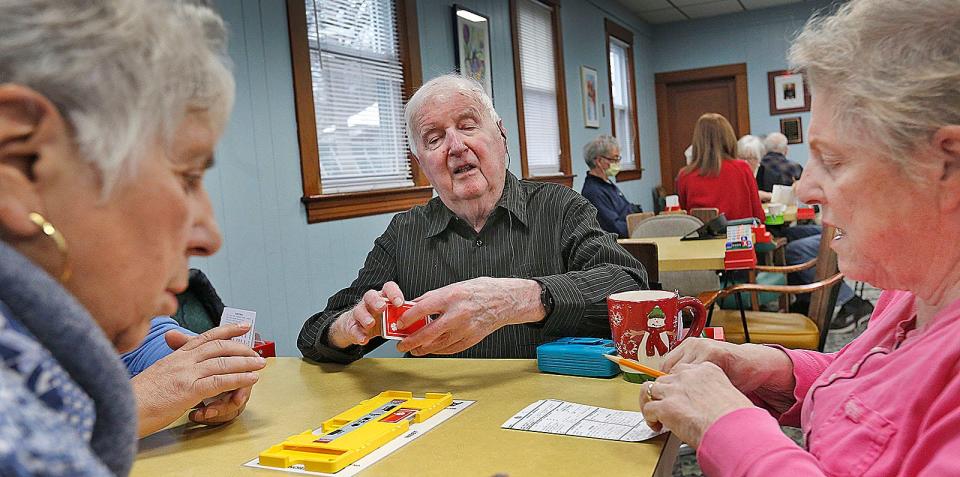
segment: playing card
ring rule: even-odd
[[[243,335],[231,339],[238,342],[252,348],[254,343],[254,328],[256,317],[256,312],[247,310],[225,307],[222,314],[220,322],[221,325],[246,323],[250,323],[250,330]]]
[[[399,306],[388,304],[381,317],[381,327],[382,337],[389,339],[401,340],[425,326],[432,321],[431,317],[426,317],[402,329],[398,329],[397,323],[406,311],[413,307],[415,302],[408,301]]]

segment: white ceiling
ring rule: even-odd
[[[732,13],[802,2],[804,0],[616,0],[625,6],[643,19],[653,24],[708,17]]]

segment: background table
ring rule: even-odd
[[[671,475],[678,445],[677,439],[666,434],[640,444],[500,429],[505,420],[536,400],[552,398],[617,409],[637,410],[640,387],[623,381],[619,376],[611,379],[585,378],[538,373],[535,360],[490,360],[394,358],[365,358],[348,366],[310,363],[296,358],[270,358],[241,418],[218,429],[192,425],[184,420],[141,441],[133,476],[186,475],[295,475],[241,467],[261,451],[291,435],[318,427],[323,421],[385,390],[405,390],[420,396],[425,392],[452,392],[455,399],[476,400],[475,404],[367,469],[361,476],[491,476],[499,472],[514,477],[527,476],[644,475]]]
[[[659,272],[718,270],[724,270],[725,238],[714,239],[681,241],[679,237],[655,237],[653,238],[631,238],[618,240],[619,243],[657,243]]]

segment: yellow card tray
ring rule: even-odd
[[[335,473],[407,431],[411,422],[419,423],[428,419],[451,404],[453,400],[451,393],[426,393],[424,398],[414,398],[411,392],[399,391],[385,391],[324,422],[319,429],[306,431],[289,437],[284,441],[260,453],[259,465],[284,468],[300,464],[307,471]]]

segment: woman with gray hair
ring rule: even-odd
[[[745,135],[738,140],[736,148],[736,154],[737,158],[745,161],[749,164],[754,176],[757,180],[758,188],[763,174],[763,168],[761,161],[766,152],[763,142],[760,138],[752,135]],[[759,195],[761,202],[769,202],[772,197],[772,193],[762,190],[758,190]]]
[[[597,211],[597,216],[600,226],[604,231],[617,234],[621,238],[629,238],[626,221],[626,216],[632,213],[643,212],[641,207],[628,201],[612,180],[620,170],[620,148],[616,138],[608,135],[600,135],[584,146],[584,160],[589,169],[582,190],[582,195],[593,204]]]
[[[842,272],[851,279],[866,281],[884,290],[866,331],[838,352],[830,354],[747,344],[739,345],[690,338],[669,354],[663,368],[669,374],[644,387],[640,399],[645,418],[656,426],[662,423],[695,447],[706,475],[744,475],[956,475],[960,466],[960,253],[955,241],[960,232],[960,4],[955,0],[896,2],[884,0],[855,0],[842,5],[836,13],[811,19],[789,52],[794,67],[807,75],[814,94],[809,132],[811,156],[797,190],[801,201],[822,205],[824,224],[837,227],[838,235],[832,243]],[[780,431],[779,424],[803,427],[805,446],[798,446]]]
[[[232,104],[233,81],[225,61],[223,22],[209,9],[170,2],[161,4],[140,0],[14,0],[0,3],[0,475],[126,475],[135,453],[137,413],[129,379],[116,354],[131,349],[144,338],[152,316],[173,314],[178,306],[175,295],[187,286],[189,256],[213,254],[220,246],[220,236],[202,180]],[[220,377],[235,389],[254,384],[257,376],[247,372]],[[228,371],[250,366],[250,355],[219,360]],[[154,386],[147,392],[173,400],[176,389]],[[198,339],[188,346],[205,348]]]

